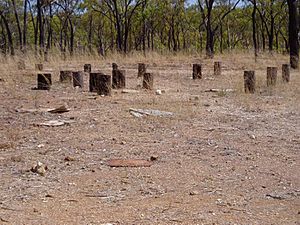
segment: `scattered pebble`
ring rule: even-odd
[[[46,166],[42,163],[40,162],[36,162],[38,163],[31,168],[31,172],[36,173],[42,176],[43,176],[45,175],[47,170],[48,170],[47,166]]]

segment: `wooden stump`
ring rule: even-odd
[[[277,67],[267,67],[267,86],[272,86],[276,85],[277,77]]]
[[[37,79],[37,89],[40,90],[50,90],[50,88],[52,84],[51,74],[49,73],[46,73],[42,74],[38,74]]]
[[[290,65],[288,64],[283,64],[282,67],[282,76],[283,82],[284,82],[288,83],[290,80]]]
[[[91,72],[91,64],[85,64],[84,67],[84,72],[92,73]]]
[[[97,92],[99,95],[110,96],[111,96],[112,85],[111,76],[109,75],[101,75],[98,77],[99,81],[99,88],[97,88]]]
[[[17,64],[18,70],[25,70],[26,68],[25,61],[23,60],[19,60]]]
[[[153,88],[154,81],[154,77],[152,73],[144,73],[143,78],[143,88],[148,90],[152,90]]]
[[[138,77],[143,77],[146,72],[146,65],[143,63],[139,63],[138,66]]]
[[[290,64],[292,69],[298,69],[299,67],[299,56],[290,56]]]
[[[35,70],[42,71],[43,69],[43,64],[35,64]]]
[[[84,72],[80,71],[75,71],[77,72],[72,72],[73,78],[73,87],[78,87],[83,88],[84,84],[83,78],[84,76]]]
[[[89,82],[90,86],[90,92],[96,92],[100,95],[110,96],[111,95],[112,83],[111,79],[112,80],[110,75],[105,75],[101,73],[90,73],[90,78]]]
[[[200,64],[193,64],[193,77],[194,81],[196,79],[202,79],[202,68]]]
[[[72,72],[73,71],[60,71],[60,82],[64,82],[71,83],[72,81],[72,75],[73,77]]]
[[[90,73],[89,80],[89,91],[92,92],[97,92],[97,87],[99,86],[97,82],[98,81],[97,77],[104,74],[100,73]]]
[[[214,75],[217,76],[221,75],[221,62],[215,62],[214,65]]]
[[[112,73],[112,87],[115,89],[121,89],[125,88],[126,84],[125,75],[125,70],[113,70]]]
[[[116,63],[112,63],[112,69],[114,70],[118,70],[118,65]]]
[[[244,71],[244,82],[245,92],[248,93],[255,93],[256,86],[255,88],[256,83],[255,72],[256,71]]]

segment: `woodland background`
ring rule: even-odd
[[[0,0],[0,47],[2,55],[32,52],[40,56],[46,56],[50,52],[60,52],[62,57],[77,54],[97,54],[103,56],[116,52],[126,53],[136,51],[177,52],[181,51],[190,53],[199,52],[204,52],[212,58],[215,52],[221,53],[235,49],[240,49],[244,50],[255,49],[255,55],[262,51],[285,53],[290,52],[292,42],[289,38],[289,25],[290,5],[296,6],[296,13],[291,20],[297,36],[299,29],[299,17],[300,3],[294,0],[285,1],[279,0],[200,0],[196,1],[174,0],[86,0]],[[299,40],[295,40],[296,50],[293,54],[299,57]]]

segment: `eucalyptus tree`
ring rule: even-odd
[[[132,19],[137,10],[146,0],[99,0],[93,7],[93,9],[99,12],[112,22],[115,27],[116,31],[116,44],[118,50],[124,52],[128,52],[128,42],[129,34],[131,26]]]
[[[220,25],[220,21],[221,21],[226,18],[226,16],[234,10],[241,1],[242,0],[237,0],[233,1],[229,0],[198,0],[198,4],[204,24],[206,31],[206,55],[211,58],[213,58],[214,54],[214,45],[215,39],[214,41],[216,31],[219,29]],[[223,4],[223,6],[225,2],[228,7],[227,7],[216,15],[215,13],[214,15],[214,8],[218,5]]]

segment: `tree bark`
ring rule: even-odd
[[[289,18],[289,33],[290,53],[290,60],[291,68],[296,69],[300,68],[299,67],[299,42],[298,38],[299,32],[299,23],[298,18],[299,20],[297,9],[297,0],[288,0]]]
[[[10,52],[10,53],[12,56],[15,55],[14,48],[13,40],[12,35],[8,22],[6,18],[3,14],[4,13],[1,13],[1,17],[5,27],[7,33],[8,41]]]
[[[23,44],[22,38],[22,34],[20,22],[19,16],[17,12],[16,5],[16,4],[15,0],[12,0],[12,3],[15,17],[17,26],[19,41],[20,48],[22,51],[22,42]]]

